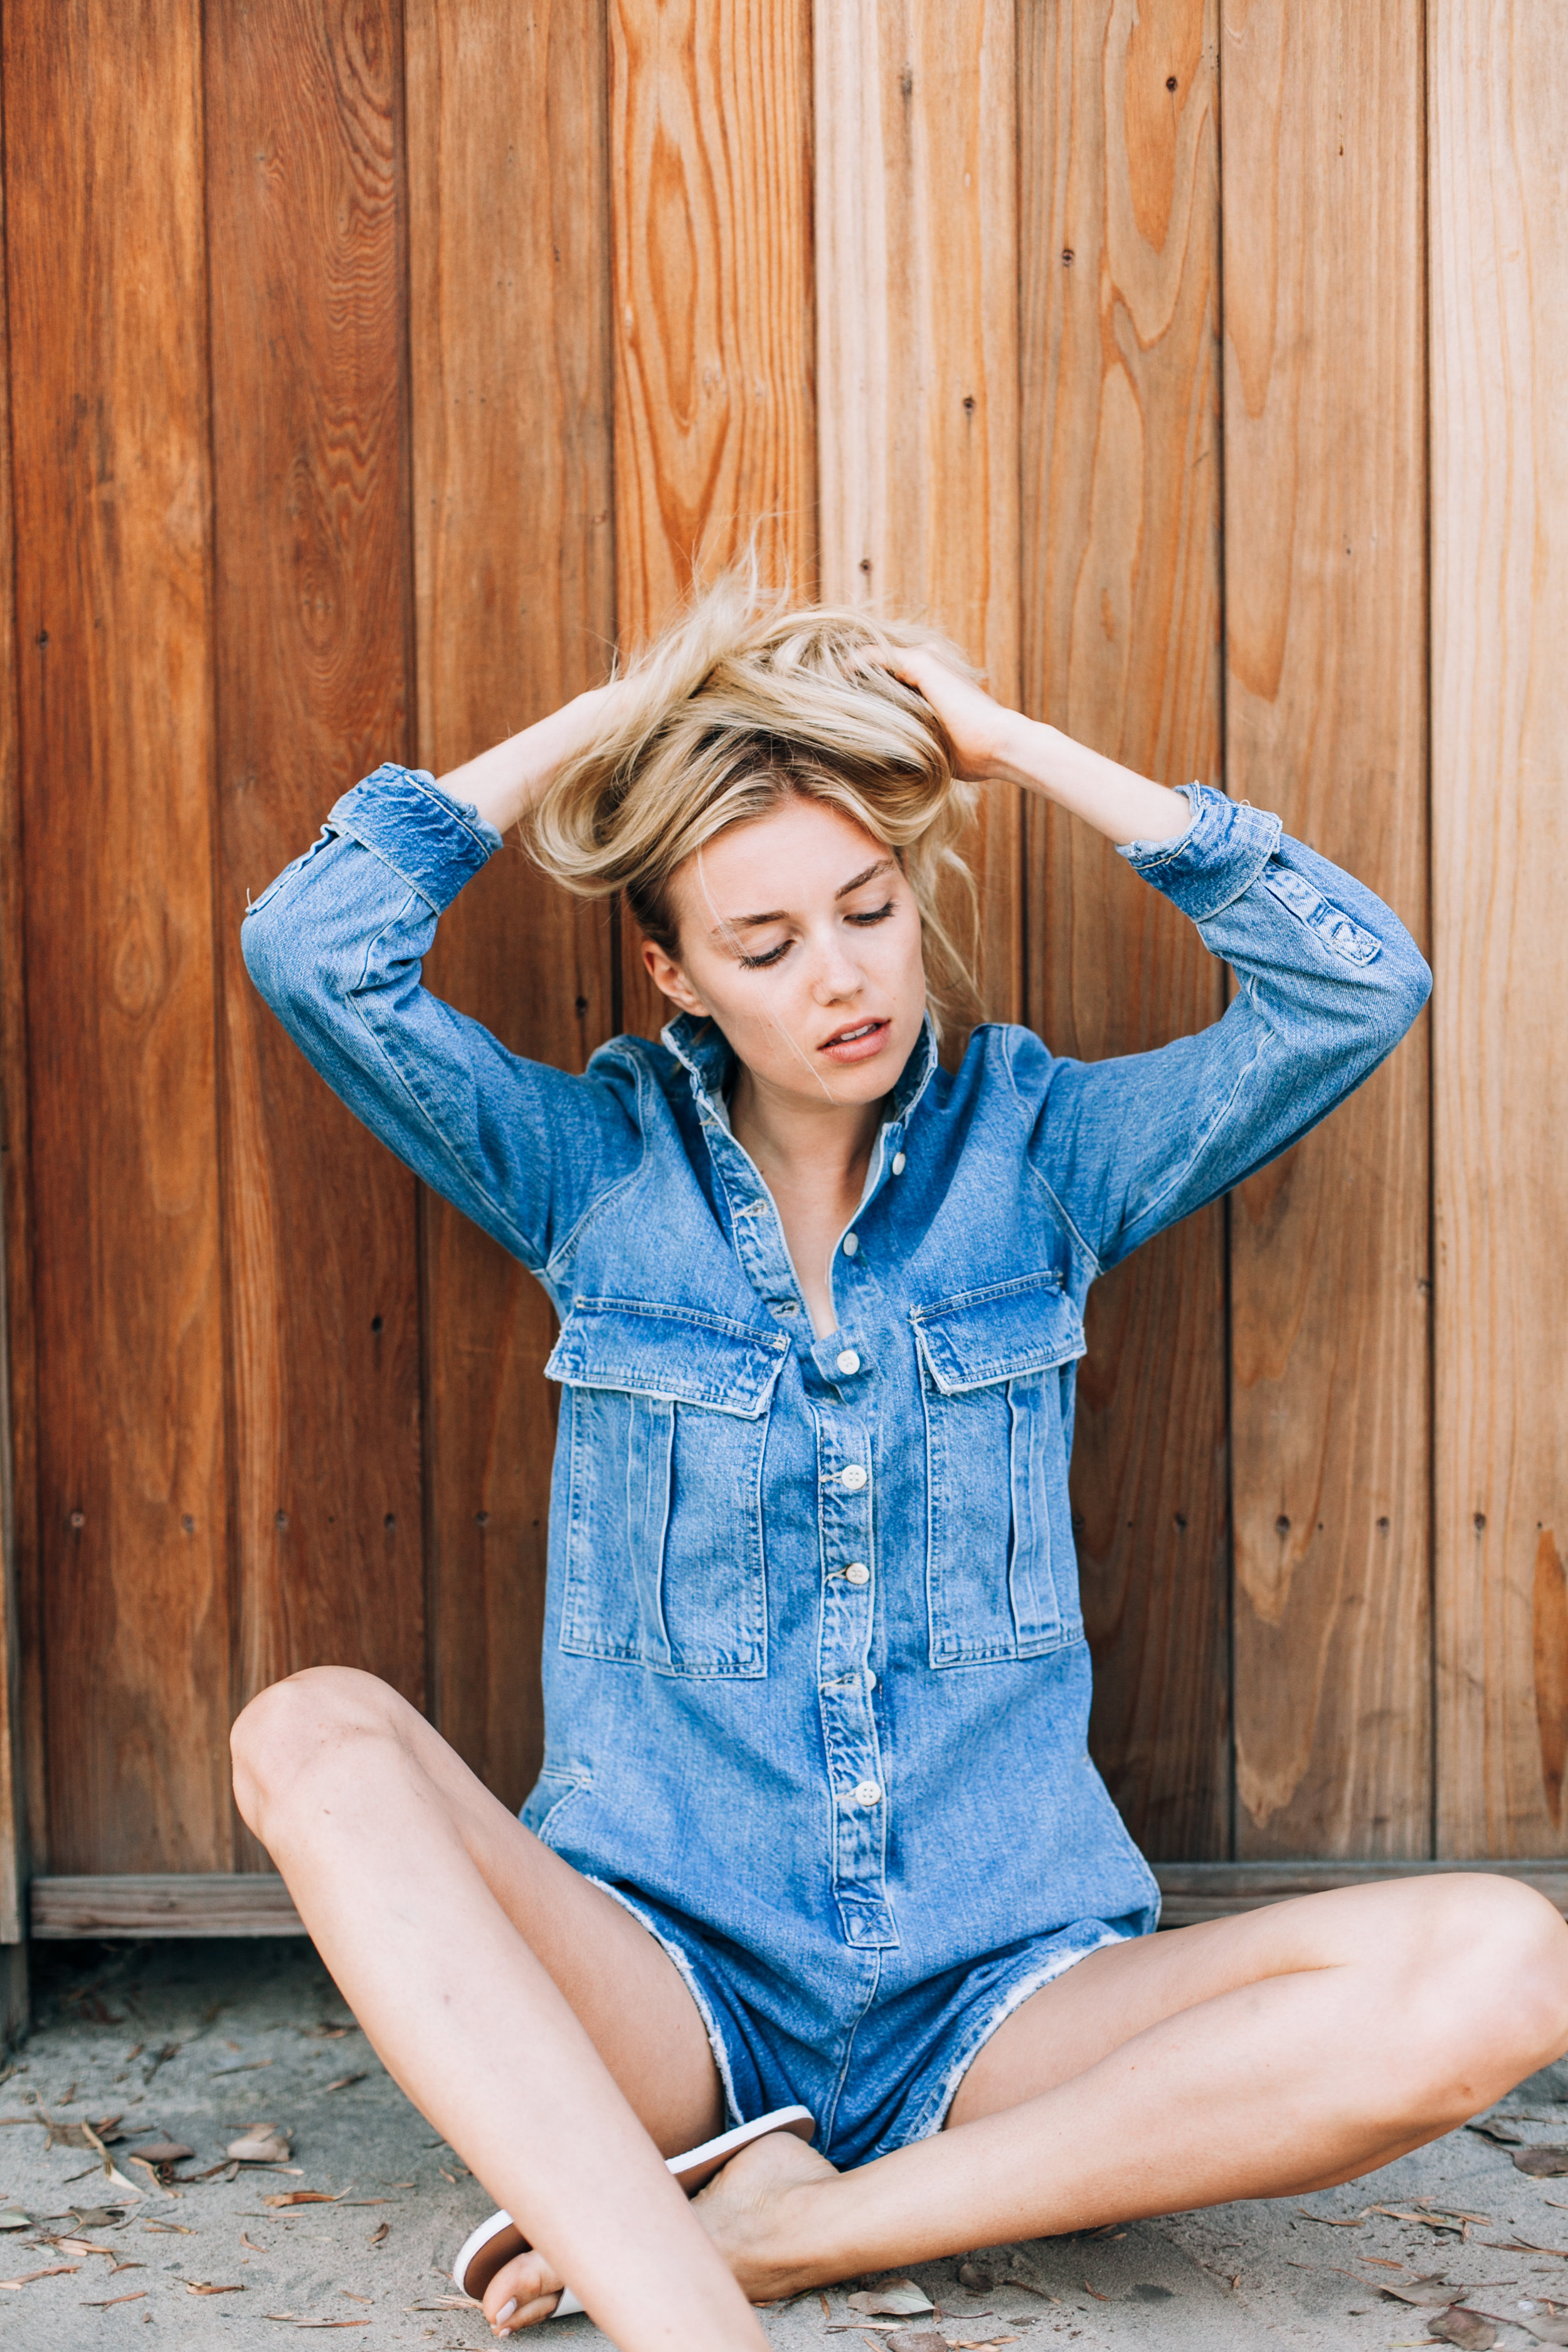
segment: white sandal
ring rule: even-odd
[[[667,2159],[668,2169],[694,2197],[741,2148],[771,2133],[786,2131],[805,2141],[814,2136],[816,2125],[808,2110],[799,2105],[784,2107],[731,2129],[686,2153]],[[498,2211],[472,2232],[458,2252],[451,2274],[459,2291],[479,2302],[499,2270],[530,2246],[509,2213]],[[563,2288],[550,2318],[583,2312],[584,2305],[569,2288]]]

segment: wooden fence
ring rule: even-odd
[[[1384,893],[1434,956],[1433,1014],[1353,1103],[1296,1150],[1100,1286],[1081,1389],[1075,1506],[1099,1683],[1094,1744],[1135,1834],[1166,1862],[1389,1861],[1568,1853],[1568,1428],[1558,1367],[1568,1281],[1564,750],[1568,730],[1568,18],[1542,0],[6,0],[1,62],[7,408],[0,520],[0,941],[12,1473],[2,1937],[21,1934],[23,1882],[261,1869],[227,1794],[226,1731],[249,1693],[309,1661],[357,1661],[411,1696],[510,1802],[532,1775],[552,1416],[546,1301],[521,1273],[358,1130],[260,1008],[239,962],[239,915],[350,782],[386,755],[444,770],[575,691],[754,526],[800,587],[934,616],[1023,704],[1146,772],[1250,797]],[[1088,1056],[1151,1046],[1217,1016],[1224,973],[1095,838],[996,789],[982,840],[991,1008]],[[555,896],[509,851],[447,918],[430,978],[516,1048],[575,1066],[616,1027],[658,1025],[645,978],[612,921]]]

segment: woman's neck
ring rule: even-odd
[[[741,1067],[730,1097],[731,1131],[756,1165],[776,1206],[816,1330],[823,1337],[835,1327],[829,1271],[835,1244],[858,1208],[885,1107],[884,1100],[858,1105],[802,1103],[798,1097],[782,1097],[756,1083],[750,1070]]]

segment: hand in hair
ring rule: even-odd
[[[878,664],[921,694],[942,723],[956,756],[954,772],[962,781],[979,782],[1001,775],[1008,764],[1006,749],[1011,732],[1018,727],[1018,715],[1005,708],[969,677],[955,669],[934,646],[889,646],[867,653],[866,659]]]

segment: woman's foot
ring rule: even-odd
[[[484,2315],[497,2336],[503,2336],[552,2316],[564,2284],[539,2252],[530,2248],[499,2269],[481,2299]]]
[[[800,2210],[814,2189],[838,2177],[835,2167],[789,2133],[773,2133],[742,2149],[693,2200],[693,2210],[725,2258],[747,2298],[757,2305],[770,2303],[817,2282],[815,2270],[808,2276],[804,2249],[810,2238]],[[564,2284],[537,2251],[529,2249],[500,2268],[485,2291],[481,2307],[495,2334],[501,2337],[551,2317]]]
[[[764,2305],[819,2282],[819,2269],[812,2263],[811,2207],[823,2185],[838,2178],[837,2168],[796,2137],[775,2132],[742,2149],[693,2200],[693,2210],[725,2258],[749,2302]]]

